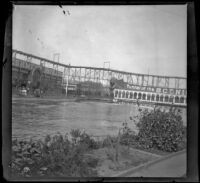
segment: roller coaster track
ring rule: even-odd
[[[78,66],[68,65],[43,58],[17,50],[13,50],[13,67],[24,68],[26,64],[27,69],[32,69],[31,67],[27,68],[27,62],[29,65],[34,64],[38,66],[42,64],[46,68],[56,71],[55,76],[57,72],[57,76],[65,78],[67,77],[70,82],[75,83],[86,81],[100,82],[105,85],[109,85],[112,78],[119,80],[123,80],[129,87],[129,88],[134,87],[138,87],[138,89],[146,87],[151,87],[173,89],[179,89],[186,90],[186,78],[182,77],[172,76],[168,76],[152,75],[136,73],[121,71],[113,69],[94,67]],[[21,62],[21,65],[20,65],[16,62]]]

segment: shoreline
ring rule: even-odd
[[[75,97],[67,96],[69,97],[65,96],[46,96],[38,97],[30,96],[26,96],[12,95],[12,100],[21,100],[19,99],[28,100],[55,100],[70,101],[80,102],[83,101],[93,101],[100,102],[111,103],[115,103],[111,100],[113,99],[103,98],[87,98],[89,97],[85,98]]]
[[[88,97],[73,96],[53,95],[49,95],[45,96],[37,97],[31,95],[25,96],[21,96],[16,94],[12,94],[12,101],[13,99],[16,100],[20,99],[27,100],[59,100],[73,102],[85,102],[83,101],[90,102],[100,102],[105,103],[122,104],[135,105],[137,106],[140,108],[148,107],[152,108],[157,107],[166,108],[170,108],[171,106],[170,104],[159,103],[159,104],[149,102],[145,101],[140,101],[140,102],[139,106],[138,105],[136,101],[122,101],[114,102],[112,98],[106,98]],[[175,105],[177,106],[173,106],[172,107],[184,109],[187,109],[187,106]]]

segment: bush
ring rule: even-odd
[[[100,144],[93,139],[86,133],[85,132],[81,134],[80,137],[80,143],[87,146],[89,150],[90,149],[96,149],[100,147]]]
[[[30,177],[37,176],[35,177],[42,176],[65,176],[74,177],[72,176],[81,177],[94,176],[98,174],[94,168],[97,164],[97,160],[92,158],[84,158],[84,155],[88,149],[84,144],[76,144],[73,142],[69,141],[67,136],[62,136],[60,133],[52,137],[48,135],[43,141],[39,140],[35,142],[31,141],[33,140],[27,141],[22,141],[14,140],[12,147],[12,176],[21,176]]]
[[[72,129],[70,133],[72,137],[72,142],[73,140],[74,144],[81,144],[85,146],[89,149],[96,149],[100,147],[100,144],[90,137],[90,135],[86,134],[88,133],[82,132],[78,129]]]
[[[136,139],[136,137],[135,132],[131,130],[132,129],[128,127],[128,123],[126,122],[125,121],[122,125],[122,133],[120,139],[120,143],[124,145],[128,145],[128,146],[134,143]]]
[[[102,147],[110,147],[112,142],[113,145],[114,144],[118,143],[117,142],[117,136],[108,136],[104,139],[103,139],[102,143]]]
[[[183,121],[181,115],[181,111],[178,109],[174,108],[170,108],[169,112],[163,111],[159,109],[154,109],[153,111],[149,112],[146,110],[141,112],[141,117],[140,115],[139,121],[137,125],[139,129],[138,137],[138,141],[141,146],[148,149],[149,148],[155,148],[161,150],[170,152],[174,152],[182,149],[185,148],[186,142],[186,129],[183,125]]]

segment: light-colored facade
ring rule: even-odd
[[[150,103],[164,104],[168,105],[171,104],[179,106],[186,106],[187,104],[187,97],[183,95],[174,95],[159,93],[142,91],[138,91],[121,89],[114,89],[114,100],[115,102],[119,101],[130,102],[135,102],[139,100],[140,101]]]

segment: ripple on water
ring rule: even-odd
[[[97,135],[101,135],[116,134],[124,121],[128,119],[130,115],[134,115],[136,112],[135,107],[130,105],[118,105],[106,103],[94,102],[71,102],[55,101],[57,102],[47,101],[38,102],[34,101],[23,101],[17,100],[12,106],[12,129],[13,137],[26,137],[37,136],[42,137],[48,134],[54,134],[58,131],[64,133],[76,128],[83,129],[90,134]]]
[[[41,108],[49,108],[56,107],[56,105],[38,105],[40,106],[36,106],[34,107]]]

